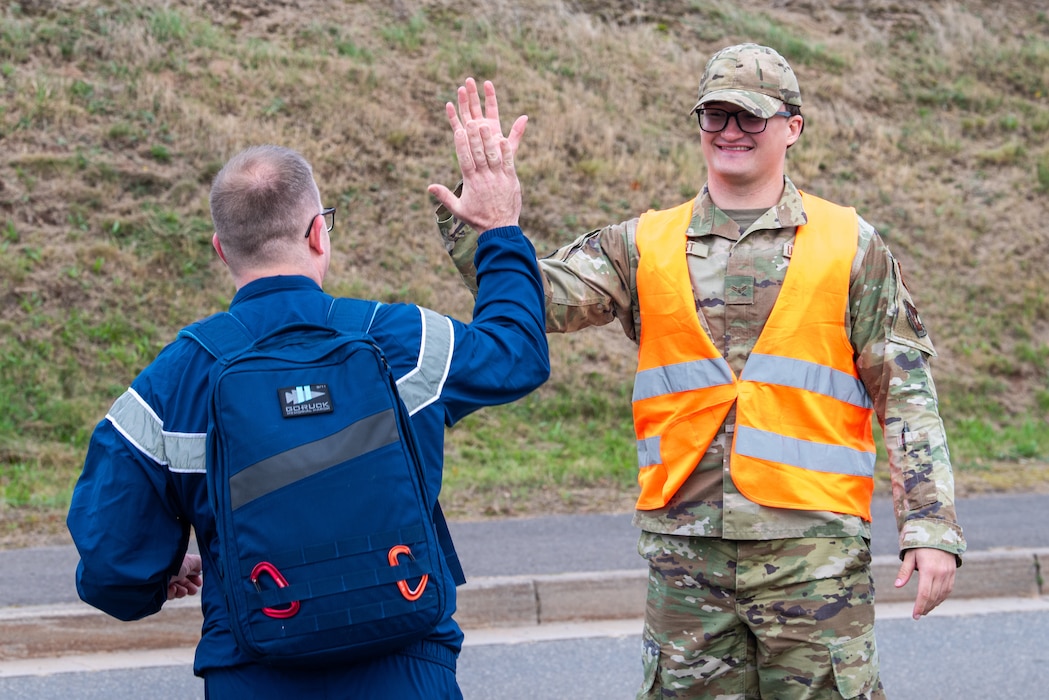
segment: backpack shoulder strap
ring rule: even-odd
[[[368,332],[370,328],[376,312],[381,303],[376,301],[370,301],[348,298],[334,298],[327,314],[327,325],[340,330]]]
[[[459,558],[454,546],[449,528],[439,501],[435,506],[434,513],[434,520],[440,545],[444,553],[445,559],[451,573],[456,586],[460,586],[466,583],[466,577]]]
[[[334,298],[327,316],[328,325],[341,330],[357,330],[368,332],[381,302],[344,298]],[[464,584],[466,580],[462,566],[454,546],[448,525],[439,502],[434,507],[433,517],[440,545],[456,586]]]
[[[255,337],[248,330],[237,318],[228,312],[219,312],[187,326],[179,331],[178,336],[192,339],[198,343],[213,356],[217,359],[235,354],[251,345],[255,341]]]

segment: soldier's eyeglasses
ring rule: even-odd
[[[729,112],[720,109],[710,108],[699,108],[697,112],[697,117],[701,130],[708,133],[718,133],[724,130],[728,125],[730,118],[734,118],[738,127],[743,133],[752,134],[762,133],[767,127],[768,119],[756,116],[747,111]],[[779,111],[772,116],[783,116],[788,117],[792,116],[790,112]]]
[[[331,232],[334,226],[335,214],[336,208],[334,207],[323,209],[318,215],[325,216],[325,223],[327,232]],[[307,228],[305,236],[308,238],[311,230],[313,222],[317,215],[315,215],[310,221]]]

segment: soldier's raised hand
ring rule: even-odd
[[[446,112],[454,137],[456,152],[463,179],[461,194],[457,196],[441,184],[431,184],[428,189],[453,215],[479,232],[502,226],[518,225],[521,206],[521,189],[514,163],[514,154],[526,128],[527,116],[520,116],[511,128],[511,138],[502,136],[498,124],[498,113],[494,87],[486,81],[486,110],[481,110],[475,83],[469,78],[466,86],[459,87],[459,111],[450,103],[446,103]]]
[[[459,87],[457,91],[458,111],[464,122],[468,120],[480,120],[488,123],[494,133],[503,136],[500,120],[498,102],[494,86],[491,81],[484,81],[484,102],[482,106],[476,81],[472,78],[467,78],[463,86]],[[507,138],[514,154],[516,154],[525,129],[527,117],[522,115],[513,124]]]

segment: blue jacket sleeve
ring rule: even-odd
[[[164,497],[169,487],[163,466],[154,463],[129,444],[107,420],[102,420],[93,433],[82,473],[74,489],[66,523],[81,558],[76,573],[77,591],[83,601],[121,620],[138,619],[159,611],[167,597],[167,582],[178,570],[186,551],[189,534],[188,523],[171,510],[170,498]]]
[[[471,323],[455,322],[455,347],[447,383],[442,394],[447,424],[451,425],[469,413],[484,406],[511,402],[525,395],[545,382],[550,373],[549,354],[545,330],[545,297],[534,248],[517,226],[489,230],[480,237],[475,260],[477,271],[478,291]]]

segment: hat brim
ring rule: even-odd
[[[783,103],[782,99],[750,91],[734,89],[712,91],[702,96],[693,108],[689,114],[694,114],[701,106],[712,103],[723,102],[736,105],[756,116],[767,119],[775,115]]]

